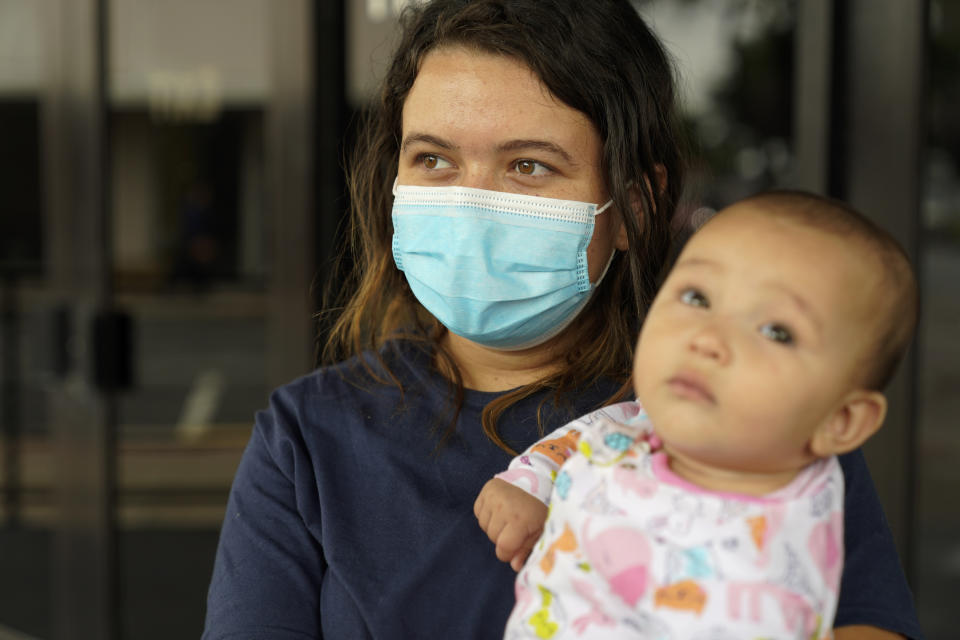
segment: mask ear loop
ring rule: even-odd
[[[392,189],[392,194],[395,198],[396,197],[397,193],[398,180],[398,176],[395,178],[393,182]]]
[[[594,216],[598,215],[606,210],[613,205],[613,199],[611,199],[594,211]]]
[[[614,256],[616,255],[617,249],[614,247],[611,252],[610,256],[601,274],[595,283],[591,283],[592,288],[596,288],[606,275],[612,263]],[[613,199],[611,198],[594,212],[594,216],[598,215],[611,207],[613,203]]]
[[[611,252],[610,256],[601,274],[595,283],[591,283],[591,287],[595,289],[603,280],[609,269],[616,254],[618,250],[614,247]]]

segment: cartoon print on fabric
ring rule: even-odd
[[[831,511],[842,509],[842,488],[836,486],[832,477],[828,477],[824,483],[811,495],[810,500],[811,514],[815,517],[819,518]]]
[[[703,505],[699,496],[683,493],[676,493],[673,499],[673,509],[666,519],[664,526],[671,534],[680,537],[689,534],[695,522],[702,514]]]
[[[782,549],[785,560],[785,565],[782,575],[777,582],[784,587],[796,593],[804,595],[811,601],[815,603],[817,599],[813,588],[803,562],[801,560],[799,555],[788,543],[784,542]]]
[[[636,636],[645,640],[674,640],[674,637],[669,628],[658,618],[642,611],[634,611],[622,621],[623,625],[634,632]]]
[[[685,580],[656,589],[654,599],[654,606],[667,608],[682,611],[689,611],[697,614],[701,614],[707,603],[707,593],[697,582],[690,580]]]
[[[566,471],[561,469],[561,470],[557,475],[554,484],[554,489],[559,497],[564,500],[567,498],[572,482],[570,475]]]
[[[515,597],[516,607],[520,610],[527,610],[532,603],[534,598],[533,590],[530,585],[530,574],[525,572],[519,574],[518,578],[515,582]]]
[[[758,551],[757,566],[763,567],[768,565],[771,553],[770,541],[776,538],[782,528],[786,516],[785,507],[779,503],[765,506],[763,515],[749,518],[745,520]]]
[[[564,627],[566,621],[564,611],[561,604],[556,597],[555,593],[543,586],[539,586],[538,590],[541,598],[541,605],[527,620],[528,627],[533,633],[533,637],[546,639],[553,638],[560,629]]]
[[[820,522],[812,529],[808,542],[808,550],[826,585],[836,594],[839,587],[843,556],[843,511],[834,511],[828,520]]]
[[[729,615],[733,621],[747,618],[756,623],[764,622],[762,602],[766,599],[771,599],[779,606],[779,610],[787,629],[792,632],[802,632],[804,637],[810,638],[819,630],[820,618],[807,599],[778,585],[765,582],[750,583],[732,582],[727,585],[727,592]],[[747,610],[743,611],[745,602]]]
[[[730,634],[725,630],[719,627],[714,627],[698,634],[692,637],[690,640],[744,640],[741,638]]]
[[[589,438],[580,436],[577,449],[590,463],[602,466],[608,466],[616,463],[626,456],[634,457],[637,453],[631,449],[636,445],[648,452],[650,446],[646,441],[648,434],[645,428],[632,426],[618,422],[602,409],[583,418],[584,426],[581,433],[589,433]],[[634,410],[639,412],[639,406]]]
[[[612,425],[600,411],[591,421],[592,429],[580,428],[580,445],[591,445],[592,458],[574,454],[556,474],[546,531],[517,582],[546,587],[568,617],[552,638],[615,637],[619,628],[646,639],[731,640],[730,634],[746,638],[786,637],[816,640],[823,634],[829,637],[842,556],[842,471],[834,459],[769,500],[739,499],[735,496],[696,491],[664,474],[662,453],[647,454],[643,425]],[[519,595],[515,628],[534,629],[528,621],[537,608],[537,627],[542,634],[549,628],[539,597],[526,596],[528,604],[521,604]],[[624,436],[631,438],[628,451],[636,456],[624,455]],[[550,470],[540,469],[542,486]],[[723,626],[721,619],[737,626]]]
[[[500,475],[505,481],[510,482],[516,486],[524,488],[531,493],[535,494],[539,491],[540,485],[539,477],[532,471],[527,469],[518,468],[507,470]]]
[[[560,552],[574,553],[578,547],[576,538],[574,534],[567,523],[564,523],[564,527],[561,535],[548,546],[546,552],[540,562],[540,567],[548,576],[552,571],[556,562],[556,554]]]
[[[630,606],[634,606],[646,591],[650,577],[651,547],[645,535],[638,530],[628,527],[611,527],[603,530],[592,537],[588,532],[592,520],[587,517],[582,532],[583,550],[593,569],[606,579],[612,591]]]
[[[767,536],[767,519],[765,515],[750,517],[745,520],[749,528],[752,539],[758,551],[763,550]]]
[[[531,448],[530,452],[542,455],[561,465],[577,450],[577,443],[581,434],[576,431],[571,431],[558,438],[545,440],[537,443]]]
[[[829,477],[821,489],[811,497],[811,515],[821,521],[811,530],[807,546],[824,582],[835,594],[839,588],[843,557],[843,519],[841,489]]]
[[[611,627],[615,625],[615,620],[606,613],[603,607],[601,599],[594,591],[593,585],[589,581],[578,579],[573,579],[571,583],[574,589],[581,597],[585,602],[589,603],[590,607],[588,613],[577,617],[572,622],[573,629],[578,635],[582,635],[592,625],[607,627]]]
[[[607,486],[606,480],[603,480],[587,493],[580,507],[586,513],[598,515],[621,515],[626,514],[624,510],[611,501]]]
[[[719,564],[711,543],[709,541],[705,544],[684,548],[662,543],[669,548],[667,555],[665,584],[676,583],[686,579],[693,580],[715,578],[723,578],[719,568]]]
[[[657,492],[658,482],[646,474],[639,472],[639,468],[637,463],[632,461],[621,461],[616,466],[612,474],[614,482],[626,491],[635,495],[641,498],[650,498]]]
[[[731,521],[743,519],[748,510],[747,506],[743,501],[733,500],[723,500],[717,519],[717,525],[721,526]]]

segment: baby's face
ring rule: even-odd
[[[657,296],[644,323],[637,348],[634,372],[635,391],[671,455],[726,469],[768,473],[798,469],[813,459],[807,445],[814,430],[854,387],[858,366],[877,327],[873,317],[879,282],[862,250],[853,250],[840,238],[785,219],[766,216],[749,205],[734,205],[692,237]]]

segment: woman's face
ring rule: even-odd
[[[455,47],[438,49],[424,57],[420,70],[403,106],[402,133],[397,184],[425,186],[460,186],[603,204],[609,199],[601,169],[602,142],[587,116],[557,100],[526,65],[509,57]],[[614,248],[627,249],[625,231],[610,208],[596,217],[594,231],[587,253],[591,282],[598,280]]]

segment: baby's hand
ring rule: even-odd
[[[496,555],[501,561],[508,562],[515,571],[519,571],[543,530],[548,511],[547,506],[535,497],[503,480],[494,478],[486,483],[475,502],[474,511],[480,526],[496,546]]]

